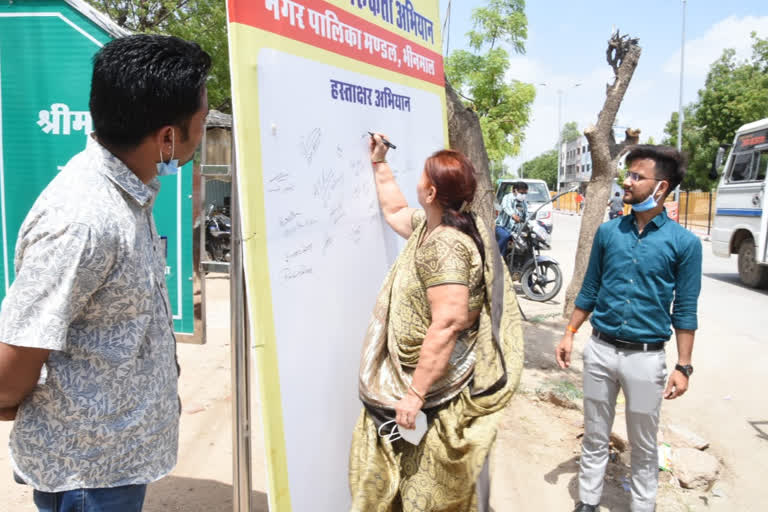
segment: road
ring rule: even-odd
[[[768,382],[768,333],[764,322],[768,313],[768,290],[757,290],[744,287],[738,280],[736,258],[724,259],[713,255],[710,242],[703,241],[703,268],[702,289],[699,302],[699,323],[693,355],[694,372],[688,393],[680,399],[663,402],[662,421],[682,426],[700,434],[711,443],[711,452],[721,458],[724,464],[723,481],[720,485],[727,497],[710,503],[708,510],[729,510],[733,511],[768,510],[768,502],[763,475],[768,459],[768,398],[765,393]],[[555,213],[552,256],[562,263],[566,287],[572,275],[581,216]],[[521,301],[523,309],[529,316],[555,314],[561,312],[564,289],[551,304],[536,304],[525,300]],[[674,345],[669,345],[667,351],[667,367],[674,367],[677,355]],[[581,332],[578,340],[584,344],[589,333]]]

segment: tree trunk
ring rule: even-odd
[[[622,101],[638,63],[641,51],[636,39],[619,38],[618,33],[609,42],[609,62],[615,69],[615,79],[612,85],[607,86],[606,99],[598,118],[597,125],[590,125],[584,133],[591,147],[592,165],[592,174],[586,190],[585,201],[575,260],[574,274],[567,289],[563,313],[564,318],[569,319],[574,309],[574,302],[581,288],[588,263],[595,234],[603,220],[610,195],[611,186],[617,175],[617,164],[624,148],[639,141],[639,130],[627,130],[625,140],[620,144],[616,144],[613,132],[613,125]],[[620,45],[618,57],[611,62],[611,48]],[[621,65],[616,66],[618,59]]]
[[[472,210],[489,226],[493,226],[495,219],[494,204],[494,188],[491,182],[489,161],[478,117],[475,112],[464,105],[446,78],[445,83],[449,138],[450,147],[465,154],[473,164],[476,172],[477,188],[472,206]]]

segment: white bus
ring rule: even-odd
[[[715,255],[728,257],[732,254],[738,254],[738,271],[741,282],[752,287],[768,287],[768,192],[766,188],[766,176],[768,168],[768,118],[742,126],[736,133],[733,145],[718,186],[716,202],[716,209],[712,233],[712,248]],[[720,147],[713,169],[714,178],[722,162],[726,150]]]

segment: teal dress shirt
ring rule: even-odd
[[[644,343],[667,341],[672,333],[670,325],[678,329],[694,330],[698,327],[697,304],[701,286],[702,264],[702,244],[696,235],[668,218],[664,209],[648,223],[642,233],[638,232],[634,213],[602,224],[595,235],[587,271],[579,294],[575,302],[576,307],[592,313],[591,322],[595,329],[625,341]]]

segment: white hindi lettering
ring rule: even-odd
[[[431,75],[435,75],[435,64],[434,60],[413,51],[409,44],[403,49],[403,60],[409,68],[419,70]]]
[[[330,31],[328,27],[328,20],[326,16],[312,9],[308,9],[309,13],[309,22],[310,26],[314,31],[318,35],[325,38],[329,35]]]
[[[360,29],[356,28],[346,25],[344,29],[344,39],[347,44],[352,47],[362,48],[362,32]]]
[[[87,134],[90,134],[92,131],[92,121],[90,113],[86,111],[80,111],[76,112],[72,112],[71,114],[73,122],[72,125],[72,129],[75,131],[83,131]]]
[[[413,53],[412,48],[410,45],[406,45],[406,46],[403,51],[403,60],[405,64],[409,67],[412,67],[413,63]]]
[[[366,32],[364,35],[364,45],[365,49],[369,50],[369,53],[373,54],[375,52],[379,52],[381,48],[381,43],[384,41],[377,37],[370,34]]]
[[[88,135],[92,130],[92,119],[89,111],[70,111],[68,105],[60,103],[55,103],[50,106],[50,111],[46,110],[39,111],[37,124],[44,133],[56,135],[69,135],[73,131],[82,131]]]
[[[304,22],[304,13],[307,12],[309,26],[316,35],[359,50],[367,50],[372,55],[377,54],[384,59],[398,64],[398,45],[392,43],[341,21],[336,13],[329,9],[322,13],[291,0],[263,0],[266,10],[272,12],[275,20],[280,20],[282,15],[293,26],[297,26],[302,30],[306,28]],[[420,25],[419,32],[427,34],[431,24],[426,18],[422,21],[419,14],[414,10],[411,0],[404,3],[396,2],[401,16],[398,20],[398,27],[402,22],[407,31]],[[434,61],[416,53],[409,45],[403,49],[403,58],[407,67],[427,72],[432,75],[436,74]],[[391,6],[393,0],[383,0],[375,2],[368,1],[368,5]],[[41,112],[41,127],[49,117],[44,118]],[[366,6],[366,2],[359,2],[361,8]]]
[[[397,53],[397,46],[395,45],[390,44],[388,49],[388,53],[387,57],[390,61],[394,62],[398,62]]]
[[[434,60],[430,59],[426,59],[427,63],[426,72],[431,75],[434,76],[436,72],[435,68],[435,64]]]
[[[280,20],[281,16],[288,19],[292,27],[298,25],[299,28],[304,29],[305,28],[303,16],[305,8],[304,6],[291,0],[282,0],[282,5],[280,0],[265,0],[265,8],[273,13],[275,20]]]
[[[282,8],[281,13],[284,16],[288,16],[291,26],[296,26],[297,21],[299,28],[304,29],[305,27],[303,19],[303,15],[305,7],[292,1],[288,0],[283,0]]]
[[[344,43],[344,38],[343,29],[345,24],[339,21],[337,16],[334,12],[330,10],[325,10],[325,16],[328,21],[330,32],[331,39],[336,42]]]
[[[280,20],[280,0],[265,0],[265,7],[268,11],[272,11],[274,15],[274,20]]]

